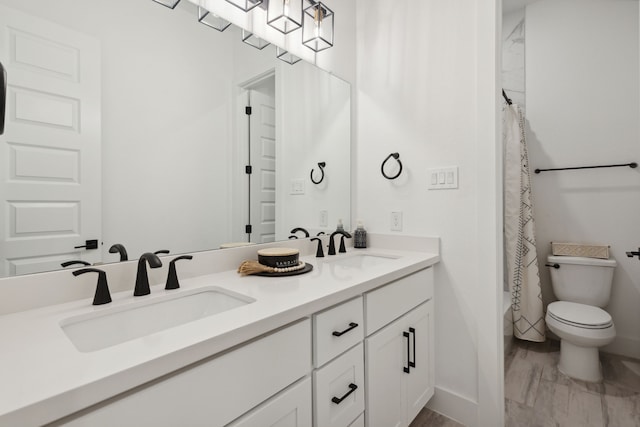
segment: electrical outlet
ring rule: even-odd
[[[390,226],[391,231],[402,231],[402,212],[398,211],[396,212],[391,212],[391,228]]]
[[[328,211],[326,210],[320,210],[319,222],[319,226],[322,227],[327,227],[328,225]]]

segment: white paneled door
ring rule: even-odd
[[[74,248],[85,245],[86,240],[96,240],[101,244],[101,118],[100,45],[98,40],[72,30],[13,9],[0,6],[0,60],[8,70],[6,131],[0,138],[0,204],[0,277],[58,269],[61,262],[78,259],[93,263],[101,260],[101,249]]]
[[[249,92],[252,111],[250,122],[250,160],[252,167],[252,173],[250,177],[250,219],[252,227],[252,234],[251,241],[257,243],[275,242],[275,188],[276,172],[275,101],[273,97],[254,90]]]

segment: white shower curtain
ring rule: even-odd
[[[508,284],[511,297],[515,337],[525,340],[540,342],[545,341],[545,325],[537,256],[531,190],[531,184],[524,126],[524,116],[516,103],[505,106],[504,113],[503,133],[505,153],[504,162],[505,177],[504,182],[504,206],[505,250]]]

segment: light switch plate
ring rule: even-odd
[[[303,179],[291,179],[290,184],[290,194],[293,195],[304,195],[305,193],[305,180]]]
[[[458,166],[453,166],[451,167],[446,167],[430,169],[429,168],[427,177],[428,187],[429,190],[452,189],[458,189]]]
[[[320,210],[319,221],[319,227],[327,227],[328,225],[328,211],[326,210]]]

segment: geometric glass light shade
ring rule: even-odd
[[[222,32],[232,24],[230,22],[218,16],[199,6],[198,7],[198,21],[203,24]]]
[[[264,48],[270,44],[270,43],[256,36],[252,33],[246,30],[242,29],[242,41],[247,44],[251,46],[260,50],[264,49]]]
[[[269,0],[267,15],[267,23],[272,27],[285,34],[287,34],[301,27],[302,23],[302,0]]]
[[[303,14],[303,32],[302,43],[309,48],[317,52],[324,50],[333,46],[334,40],[334,12],[321,2],[312,2],[312,4],[304,9]]]
[[[167,7],[171,9],[173,9],[176,7],[180,0],[152,0]]]
[[[276,54],[277,58],[291,65],[292,65],[302,60],[298,57],[279,47],[276,47]]]
[[[262,0],[225,0],[228,2],[239,8],[244,11],[247,12],[262,3]]]

